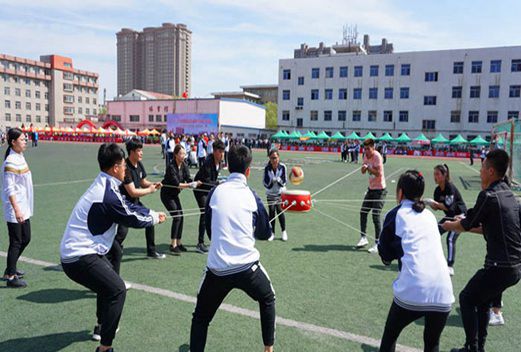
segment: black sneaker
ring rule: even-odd
[[[170,248],[170,252],[174,255],[181,255],[181,251],[182,252],[180,248],[178,247],[180,246],[173,247],[171,244]]]
[[[188,251],[186,247],[185,247],[181,244],[179,244],[178,247],[181,251],[182,252],[186,252]]]
[[[147,257],[151,259],[162,259],[166,258],[166,255],[161,253],[155,252],[153,253],[151,253],[147,254]]]
[[[91,336],[91,339],[94,341],[100,341],[101,339],[101,326],[100,324],[96,324],[94,328],[93,332]]]
[[[461,348],[455,348],[451,349],[451,351],[449,352],[474,352],[471,349],[466,346],[465,346]]]
[[[207,246],[203,243],[200,243],[196,245],[196,251],[202,254],[204,254],[208,252],[208,250]]]
[[[105,351],[106,352],[114,352],[114,350],[115,349],[111,348]],[[95,352],[100,352],[100,348],[98,347],[97,347]]]
[[[14,288],[23,288],[27,287],[27,284],[25,280],[19,278],[15,275],[12,279],[8,279],[7,282],[7,287]]]
[[[18,276],[18,278],[23,278],[25,275],[25,271],[18,269],[16,271],[16,276]]]

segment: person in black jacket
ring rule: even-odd
[[[467,211],[466,218],[454,221],[447,221],[442,225],[445,230],[462,232],[467,231],[482,233],[486,242],[486,254],[484,267],[476,272],[459,295],[462,319],[466,337],[464,348],[451,349],[451,352],[481,352],[485,350],[485,345],[489,320],[489,309],[492,301],[508,288],[518,283],[521,278],[521,206],[512,191],[505,177],[509,164],[509,155],[503,150],[498,149],[488,153],[482,165],[480,173],[482,190],[478,196],[475,206]]]
[[[440,234],[444,234],[446,232],[441,226],[445,221],[454,219],[455,216],[464,215],[467,210],[465,203],[459,191],[450,179],[450,172],[448,166],[445,164],[441,164],[434,167],[434,180],[438,186],[436,188],[434,192],[434,201],[428,202],[430,206],[433,210],[441,210],[445,213],[445,217],[439,221]],[[459,236],[459,233],[455,231],[449,231],[446,239],[447,245],[447,259],[450,276],[454,275],[454,268],[453,268],[455,260],[456,242]]]
[[[165,176],[162,182],[163,186],[161,189],[160,197],[162,202],[172,217],[171,238],[170,251],[175,255],[179,255],[183,252],[187,251],[181,242],[183,226],[183,213],[179,195],[182,189],[192,188],[193,189],[201,185],[200,181],[193,182],[190,176],[189,168],[185,161],[186,151],[182,145],[178,144],[174,149],[172,162],[170,162],[166,170]]]
[[[221,164],[223,160],[225,147],[223,141],[217,139],[213,144],[213,154],[208,155],[196,175],[194,179],[201,182],[201,185],[194,189],[194,194],[199,208],[204,209],[209,191],[219,183],[217,179],[221,168]],[[195,250],[201,253],[207,253],[209,248],[204,244],[205,224],[205,217],[203,212],[199,218],[198,243]]]

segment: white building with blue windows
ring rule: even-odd
[[[431,137],[440,132],[447,137],[452,137],[460,133],[467,138],[472,138],[479,134],[488,136],[494,124],[512,118],[518,118],[521,110],[521,46],[376,54],[365,54],[364,50],[338,53],[332,50],[309,57],[279,60],[278,120],[279,128],[288,130],[339,131],[354,131],[364,134],[370,131],[378,137],[389,131],[394,138],[403,131],[414,137],[422,132]]]

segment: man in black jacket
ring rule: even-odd
[[[466,336],[465,347],[458,349],[453,349],[452,352],[484,352],[489,318],[489,311],[492,300],[508,288],[515,285],[521,278],[521,206],[510,188],[505,177],[509,162],[509,156],[504,150],[498,149],[487,154],[481,168],[480,175],[483,190],[479,194],[475,206],[467,212],[466,218],[460,220],[445,222],[442,226],[445,230],[463,232],[478,228],[486,240],[486,254],[484,268],[478,270],[461,292],[459,297],[463,324]]]
[[[195,181],[200,181],[201,185],[194,190],[194,193],[198,206],[201,210],[205,207],[208,194],[211,189],[219,183],[217,179],[221,168],[221,164],[223,160],[225,147],[224,142],[220,140],[216,140],[213,144],[213,153],[208,155],[194,178]],[[200,215],[199,224],[198,243],[195,250],[200,253],[207,253],[209,248],[204,244],[205,224],[205,216],[204,213]]]

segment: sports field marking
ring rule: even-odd
[[[387,180],[399,173],[405,168],[400,168],[396,170],[384,178]]]
[[[461,162],[458,162],[467,168],[479,174],[480,172],[480,171],[463,162],[459,161]]]
[[[335,337],[350,341],[375,347],[379,347],[380,341],[376,339],[365,336],[354,334],[349,332],[320,326],[276,316],[276,325],[295,328],[302,331]],[[132,289],[154,294],[170,298],[187,303],[196,304],[196,297],[183,294],[168,290],[132,282],[128,282],[132,285]],[[260,320],[260,317],[258,312],[228,304],[222,304],[219,309],[227,312]],[[19,261],[44,267],[59,267],[58,264],[35,259],[28,258],[21,256]],[[406,352],[422,352],[418,349],[401,345],[397,345],[397,351]],[[0,256],[4,257],[8,256],[6,252],[0,251]]]
[[[327,185],[321,189],[315,192],[310,196],[313,197],[325,190],[329,188],[335,184],[348,177],[354,174],[360,170],[361,168],[362,167],[358,167],[358,168],[345,175],[341,177],[337,180]]]
[[[94,178],[88,178],[90,179],[86,179],[67,181],[54,182],[48,183],[34,184],[33,187],[37,187],[54,186],[61,185],[76,184],[80,183],[93,182],[94,180]]]

